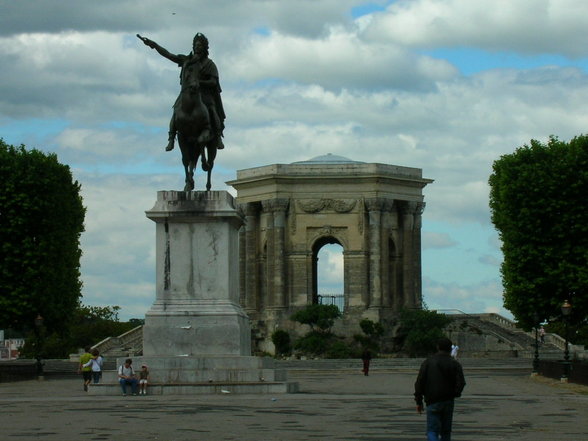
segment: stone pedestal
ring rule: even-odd
[[[244,221],[231,195],[225,191],[197,192],[159,191],[155,206],[145,214],[156,223],[156,298],[150,310],[146,313],[143,331],[143,357],[132,357],[135,373],[139,372],[143,364],[148,366],[150,376],[148,389],[150,394],[268,393],[297,392],[298,383],[286,383],[286,371],[274,368],[274,359],[251,356],[251,331],[248,317],[239,303],[238,231]],[[94,395],[109,395],[120,392],[116,371],[111,371],[104,374],[104,383],[93,386],[89,392]],[[124,363],[124,358],[118,358],[117,367]]]
[[[226,191],[196,192],[160,191],[155,206],[145,214],[156,223],[156,300],[146,315],[143,333],[143,356],[181,356],[222,355],[251,356],[251,333],[248,317],[239,304],[238,255],[238,231],[243,221],[242,216],[237,210],[232,196]]]

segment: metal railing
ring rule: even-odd
[[[344,294],[320,294],[316,297],[318,297],[318,304],[325,305],[333,305],[337,306],[341,313],[344,309],[345,301]]]

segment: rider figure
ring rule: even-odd
[[[195,68],[199,68],[199,82],[201,90],[201,98],[208,111],[211,123],[213,134],[212,138],[209,142],[218,149],[223,149],[224,145],[222,141],[224,126],[225,115],[221,98],[221,91],[218,70],[214,62],[208,58],[208,52],[209,44],[207,39],[202,33],[197,33],[193,40],[193,50],[189,55],[173,54],[153,41],[137,35],[145,44],[151,48],[156,50],[159,54],[177,64],[181,68],[180,79],[181,83],[185,69]],[[170,152],[174,147],[174,142],[177,131],[175,125],[175,109],[179,102],[179,96],[174,105],[174,111],[170,121],[168,145],[165,150]]]

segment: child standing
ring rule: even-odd
[[[141,370],[139,373],[139,389],[140,387],[139,394],[142,395],[146,395],[147,393],[147,388],[149,377],[149,373],[147,365],[142,365]]]

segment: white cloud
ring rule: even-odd
[[[477,284],[461,285],[457,283],[440,283],[425,277],[423,279],[423,298],[429,309],[436,310],[458,310],[465,313],[488,312],[497,312],[508,317],[512,316],[502,307],[502,287],[498,281],[481,281]]]
[[[447,62],[424,56],[418,56],[397,45],[375,43],[367,44],[359,39],[357,35],[342,27],[331,27],[327,35],[319,39],[313,39],[277,33],[266,36],[257,36],[251,39],[250,45],[244,48],[229,71],[229,76],[249,80],[259,80],[263,78],[276,78],[308,84],[319,84],[325,88],[350,88],[389,87],[403,89],[431,89],[436,81],[449,79],[455,76],[456,70]]]
[[[425,249],[448,248],[453,247],[458,244],[450,235],[446,233],[442,233],[428,232],[424,231],[422,234],[422,248]]]
[[[571,57],[588,55],[588,40],[584,31],[588,22],[588,4],[574,0],[496,0],[491,4],[468,0],[400,0],[391,4],[385,12],[375,15],[365,32],[372,38],[380,40],[384,39],[394,42],[416,47],[437,48],[442,47],[475,47],[493,51],[504,50],[538,54],[545,53],[562,53]]]

